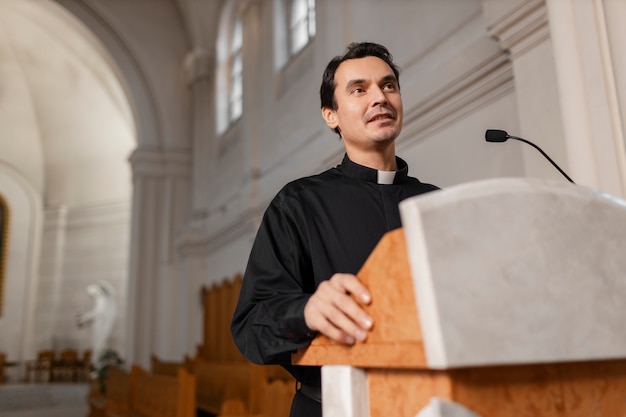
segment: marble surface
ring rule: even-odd
[[[438,369],[491,364],[519,364],[619,358],[626,358],[626,202],[616,197],[565,182],[504,178],[467,183],[404,201],[400,206],[406,236],[428,365]]]
[[[322,395],[323,417],[370,417],[367,377],[365,370],[347,365],[324,365],[321,370],[322,376]]]
[[[433,397],[427,406],[422,409],[415,417],[479,417],[477,414],[457,403],[440,399],[436,397]]]

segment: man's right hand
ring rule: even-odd
[[[363,307],[371,302],[371,296],[368,290],[354,274],[336,273],[328,280],[320,284],[305,306],[304,313],[305,322],[310,329],[318,332],[337,342],[350,345],[358,341],[364,341],[373,324],[372,318],[366,313]]]

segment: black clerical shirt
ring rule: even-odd
[[[304,306],[321,281],[329,279],[335,273],[357,273],[384,233],[401,226],[398,203],[406,198],[438,189],[409,176],[407,163],[396,157],[398,170],[392,184],[377,184],[377,170],[356,164],[346,156],[340,165],[318,175],[300,179],[287,184],[275,197],[267,208],[251,251],[231,329],[236,345],[251,362],[262,364],[281,364],[300,381],[309,385],[320,385],[320,372],[318,367],[290,366],[292,352],[309,344],[315,335],[307,326],[304,319]]]

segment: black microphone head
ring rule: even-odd
[[[486,141],[491,142],[502,142],[506,141],[509,137],[509,136],[507,132],[502,130],[488,129],[487,131],[486,129],[485,137]]]

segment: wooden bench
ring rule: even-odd
[[[130,406],[130,374],[122,369],[114,366],[108,366],[104,384],[105,392],[93,391],[89,396],[89,417],[106,417],[108,413],[124,413],[128,411]]]
[[[130,379],[130,397],[129,410],[124,412],[107,412],[107,417],[196,417],[196,386],[195,377],[182,367],[178,368],[178,373],[176,377],[165,375],[157,375],[149,372],[139,366],[135,365],[131,368]]]
[[[291,401],[295,392],[295,379],[280,366],[261,366],[252,364],[240,353],[235,345],[230,332],[230,324],[238,299],[242,283],[242,274],[237,274],[232,279],[224,278],[220,284],[216,284],[202,288],[202,294],[204,313],[203,344],[199,346],[194,361],[193,372],[197,379],[198,391],[197,396],[199,409],[215,414],[229,413],[239,415],[260,415],[264,413],[269,417],[288,417]],[[269,405],[268,401],[275,405],[275,414],[268,410]],[[281,397],[267,400],[267,395]],[[286,411],[280,404],[288,404]]]
[[[294,392],[294,385],[291,381],[280,379],[276,379],[258,387],[258,394],[261,398],[257,410],[249,410],[244,403],[237,399],[230,399],[223,403],[218,415],[220,417],[287,417],[290,415],[291,403]]]
[[[163,361],[156,355],[152,353],[150,361],[151,362],[150,371],[154,374],[161,375],[178,376],[178,369],[181,367],[185,367],[185,361],[180,362],[178,361]]]
[[[196,356],[191,367],[193,373],[196,378],[197,388],[196,400],[198,409],[216,415],[229,414],[246,415],[265,415],[269,417],[288,417],[292,398],[295,392],[295,379],[280,366],[261,366],[246,362],[211,362]]]
[[[199,409],[212,414],[218,414],[223,403],[227,400],[232,399],[236,399],[240,401],[248,407],[250,403],[250,398],[253,393],[252,385],[254,378],[255,370],[254,365],[243,362],[214,362],[199,358],[195,358],[192,367],[192,372],[196,378],[197,386],[197,392],[196,397],[198,410]]]

